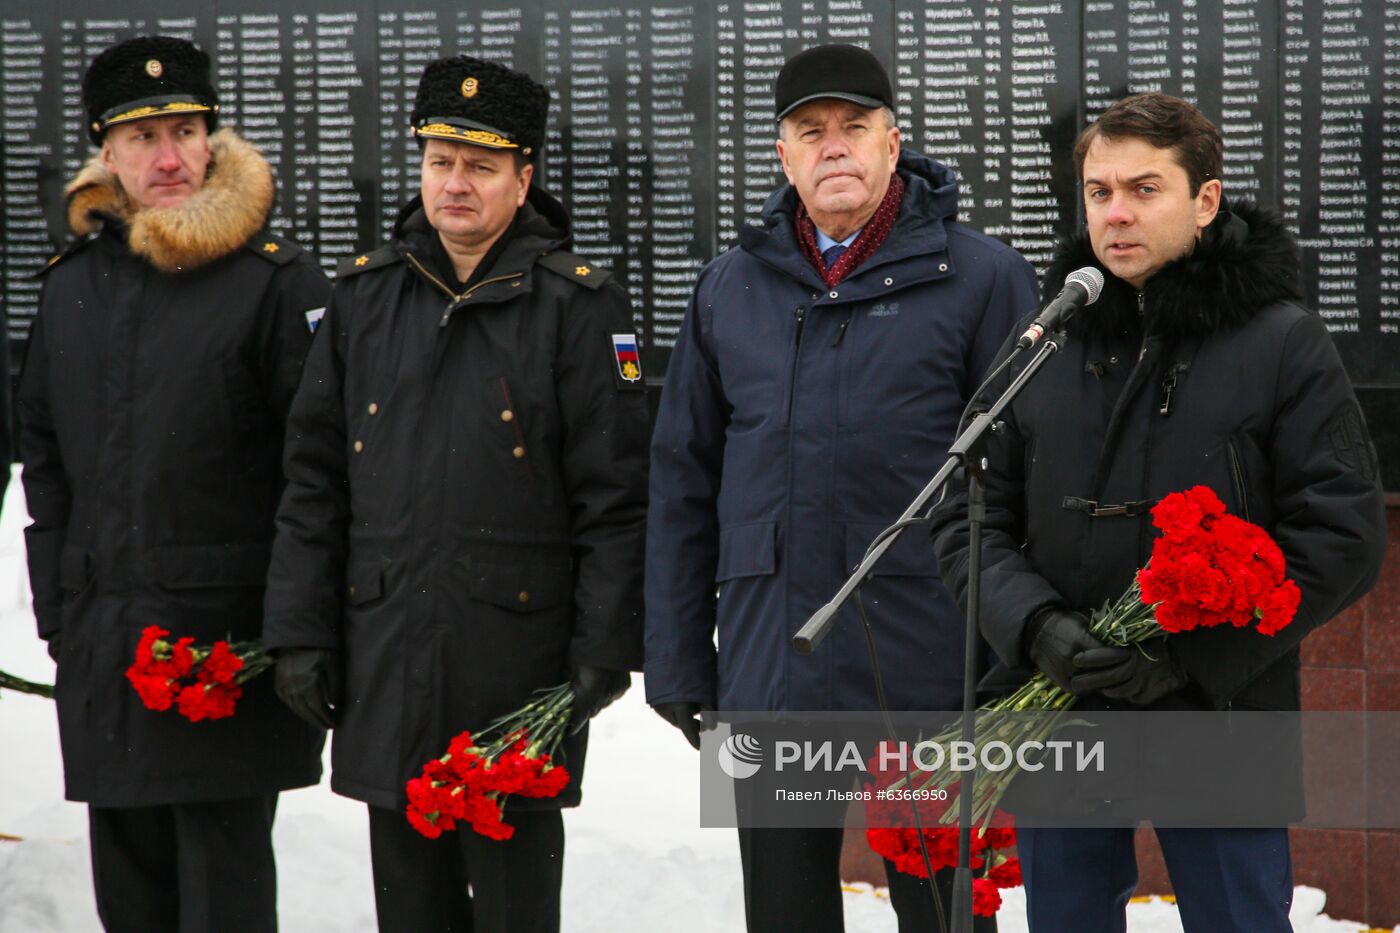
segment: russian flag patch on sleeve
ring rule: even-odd
[[[612,334],[611,338],[616,366],[616,374],[620,388],[643,388],[641,366],[635,334]]]

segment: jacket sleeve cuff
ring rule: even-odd
[[[642,659],[640,649],[632,650],[627,645],[617,644],[599,643],[595,640],[576,637],[570,645],[569,658],[571,664],[584,665],[610,670],[633,672],[642,670]]]
[[[708,658],[647,656],[643,673],[647,702],[651,705],[673,702],[693,702],[717,708],[717,677],[715,656],[711,654]]]
[[[339,651],[342,645],[337,628],[328,625],[322,613],[307,611],[303,612],[291,612],[265,617],[262,638],[265,649],[272,650],[290,648],[318,648]]]

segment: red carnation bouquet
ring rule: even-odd
[[[1173,633],[1228,623],[1238,628],[1254,624],[1261,635],[1273,636],[1292,621],[1302,596],[1296,584],[1285,577],[1285,560],[1281,550],[1264,529],[1226,513],[1224,504],[1209,487],[1197,486],[1187,491],[1167,496],[1152,511],[1154,525],[1163,533],[1156,541],[1149,564],[1135,576],[1140,603],[1151,606],[1160,632]]]
[[[126,670],[126,677],[148,710],[165,711],[175,705],[181,715],[193,722],[226,718],[234,714],[236,704],[243,694],[241,686],[275,664],[259,641],[231,643],[222,639],[209,646],[195,646],[191,637],[183,637],[172,643],[168,639],[169,631],[153,625],[145,628],[136,649],[135,662]]]
[[[451,741],[446,754],[425,764],[421,775],[407,781],[407,819],[424,837],[435,838],[462,822],[491,839],[504,840],[512,837],[515,828],[504,822],[503,812],[507,796],[542,798],[555,797],[569,784],[569,771],[551,761],[568,726],[573,703],[572,684],[567,683],[539,692],[529,704],[496,720],[475,736],[465,731]]]
[[[908,783],[907,773],[898,767],[882,768],[882,755],[878,752],[868,761],[868,772],[876,778],[865,803],[867,828],[866,837],[872,849],[904,873],[919,877],[929,877],[929,867],[935,872],[958,864],[958,828],[945,825],[943,818],[953,795],[896,793],[890,790]],[[1006,852],[1016,846],[1016,835],[1010,815],[997,811],[990,821],[991,825],[975,829],[971,835],[971,867],[973,871],[973,913],[977,916],[994,916],[1001,905],[1000,889],[1020,886],[1022,881],[1019,859]],[[916,807],[929,862],[925,864],[912,809]]]
[[[1265,530],[1228,513],[1218,495],[1208,487],[1198,485],[1184,492],[1170,494],[1152,509],[1153,525],[1160,531],[1149,561],[1118,600],[1092,613],[1088,631],[1108,645],[1131,647],[1165,635],[1228,624],[1240,628],[1253,625],[1262,636],[1273,636],[1292,622],[1302,596],[1296,584],[1286,577],[1283,551]],[[977,761],[987,742],[1005,742],[1016,748],[1028,742],[1043,742],[1065,724],[1060,716],[1074,705],[1076,697],[1052,683],[1044,673],[1038,673],[1014,693],[979,708],[974,735]],[[1015,766],[978,779],[972,809],[975,823],[987,824],[1019,767]],[[949,800],[956,800],[955,786],[964,774],[948,764],[908,783],[949,791]],[[944,745],[961,740],[961,726],[953,726],[930,741]],[[950,805],[940,820],[945,824],[956,819],[957,808]],[[1052,716],[1015,718],[1015,713],[1052,712]]]

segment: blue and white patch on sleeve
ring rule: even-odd
[[[324,315],[326,307],[320,307],[308,310],[303,313],[309,329],[314,335]]]

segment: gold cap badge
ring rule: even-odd
[[[479,90],[479,80],[474,77],[466,77],[462,83],[461,88],[462,97],[469,98],[475,97]]]
[[[145,65],[145,70],[148,75],[153,78],[160,78],[163,73],[163,67],[160,61],[153,59],[149,59]]]

